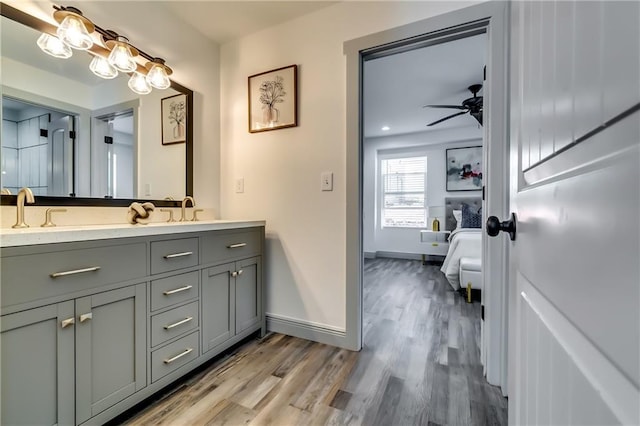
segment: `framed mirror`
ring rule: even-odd
[[[127,87],[128,74],[122,74],[111,80],[100,79],[88,69],[93,55],[75,50],[71,58],[61,59],[47,55],[38,48],[36,41],[42,32],[55,34],[55,26],[0,2],[2,57],[2,173],[0,180],[3,190],[16,194],[20,187],[27,186],[33,190],[37,205],[126,206],[136,200],[148,200],[159,206],[177,206],[184,196],[193,195],[193,91],[171,80],[170,89],[153,91],[146,95],[137,95]],[[1,205],[15,205],[16,195],[1,195]],[[168,138],[179,143],[163,143]],[[167,115],[172,107],[174,117]]]

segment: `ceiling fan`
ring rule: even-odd
[[[482,125],[483,121],[483,96],[477,96],[477,94],[482,88],[482,84],[475,84],[468,87],[468,90],[472,92],[473,97],[464,100],[461,105],[426,105],[422,107],[438,108],[457,109],[461,111],[428,124],[427,126],[432,126],[434,125],[450,119],[454,117],[468,113],[472,116]]]

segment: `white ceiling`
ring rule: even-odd
[[[221,44],[233,39],[273,26],[337,3],[336,1],[310,1],[306,0],[272,1],[228,1],[207,0],[203,1],[168,1],[161,4],[177,16],[194,27],[202,34],[211,40]]]
[[[460,111],[449,109],[423,108],[426,104],[460,105],[464,99],[472,97],[471,92],[467,89],[471,84],[482,83],[486,48],[486,34],[475,36],[366,61],[364,67],[364,137],[374,137],[413,133],[473,126],[478,127],[477,121],[467,113],[427,128],[427,124]],[[386,131],[380,130],[384,126],[389,126],[390,130]]]

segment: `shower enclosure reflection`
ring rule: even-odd
[[[3,97],[2,142],[2,188],[16,194],[21,187],[30,187],[35,195],[64,196],[75,196],[74,157],[74,138],[76,117],[69,113],[27,103],[14,99]]]

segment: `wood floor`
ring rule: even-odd
[[[435,265],[424,266],[418,261],[376,259],[365,262],[364,317],[364,346],[361,352],[353,352],[274,333],[261,340],[252,340],[237,348],[231,354],[179,385],[167,395],[123,423],[133,425],[226,425],[252,424],[257,425],[499,425],[507,424],[506,401],[498,389],[485,383],[479,359],[480,303],[466,304],[461,295],[453,291]]]

